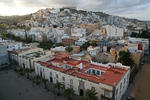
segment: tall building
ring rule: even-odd
[[[124,32],[123,28],[120,28],[113,25],[114,26],[109,25],[105,25],[104,27],[106,30],[107,39],[108,38],[116,38],[114,39],[118,38],[119,38],[119,39],[123,37],[124,33]]]
[[[7,46],[0,44],[0,65],[7,64],[9,63],[8,55]]]

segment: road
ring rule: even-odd
[[[55,95],[50,92],[46,91],[45,89],[41,88],[39,86],[35,85],[34,87],[31,81],[26,79],[25,77],[21,76],[12,70],[8,69],[10,70],[6,70],[0,71],[0,100],[55,100]],[[61,97],[57,97],[57,100],[65,100]]]
[[[140,74],[136,80],[135,84],[132,89],[130,93],[131,96],[135,98],[135,100],[150,100],[150,56],[149,58],[148,56],[147,61],[144,65],[142,69]]]
[[[148,77],[150,76],[150,75],[147,75],[145,76],[145,73],[150,73],[149,69],[150,71],[150,56],[149,56],[145,58],[147,59],[144,60],[146,60],[145,64],[140,66],[141,69],[139,71],[136,76],[134,81],[132,81],[134,82],[130,84],[127,90],[122,99],[123,100],[127,100],[127,97],[130,96],[135,97],[135,87],[139,87],[139,85],[141,86],[143,84],[137,84],[141,81],[142,82],[144,82],[145,81],[144,77]],[[145,82],[150,84],[150,81],[149,80],[146,80],[148,82]],[[137,99],[140,100],[144,100],[142,99]],[[143,91],[145,90],[141,88]],[[148,92],[149,94],[150,92],[150,91]],[[142,94],[137,94],[140,95]]]

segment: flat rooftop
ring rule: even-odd
[[[40,51],[37,51],[35,52],[28,53],[22,56],[25,58],[29,58],[40,57],[46,55],[44,53]]]

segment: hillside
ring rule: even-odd
[[[27,25],[31,27],[44,27],[48,26],[49,27],[53,26],[57,26],[61,27],[69,25],[71,26],[76,25],[80,25],[86,23],[97,23],[102,25],[105,24],[112,24],[121,27],[123,27],[130,24],[133,25],[134,25],[139,22],[143,22],[142,23],[144,22],[137,19],[133,19],[116,16],[114,16],[101,12],[84,11],[82,10],[69,9],[70,11],[65,10],[62,8],[60,8],[60,11],[56,13],[53,13],[57,10],[56,9],[52,9],[48,8],[46,9],[42,9],[38,11],[35,13],[27,15],[21,16],[0,16],[0,24],[15,25],[15,26],[18,25],[18,26]]]
[[[20,22],[22,21],[29,20],[31,17],[30,13],[29,15],[19,16],[0,16],[0,24],[6,24],[11,25],[15,25]]]

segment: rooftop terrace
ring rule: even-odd
[[[42,56],[45,55],[44,53],[40,51],[35,51],[37,52],[26,53],[28,54],[23,55],[23,58],[27,58],[27,59],[31,58],[35,58],[36,57],[37,58]]]

